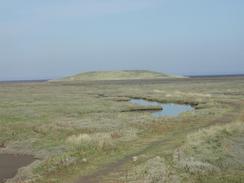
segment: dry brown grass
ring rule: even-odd
[[[92,134],[85,134],[73,135],[67,138],[66,142],[69,144],[76,146],[80,146],[84,144],[87,145],[95,147],[99,149],[102,149],[106,147],[111,147],[115,144],[113,144],[113,140],[111,134],[112,133],[96,133]]]
[[[162,133],[167,132],[170,131],[173,127],[174,129],[173,125],[163,124],[159,121],[156,121],[149,124],[146,124],[146,128],[152,133],[159,134],[164,134]]]

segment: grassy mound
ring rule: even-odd
[[[86,72],[78,74],[73,76],[69,76],[62,79],[61,80],[69,81],[90,80],[121,80],[140,79],[156,79],[173,78],[178,76],[175,76],[162,73],[150,71],[142,70],[133,70],[129,71],[102,71]]]

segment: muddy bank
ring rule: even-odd
[[[29,155],[10,154],[0,154],[0,183],[4,183],[6,180],[7,179],[11,178],[15,176],[19,168],[26,166],[34,161],[35,159],[33,156]]]

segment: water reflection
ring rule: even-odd
[[[130,103],[143,106],[161,106],[163,110],[162,110],[155,112],[151,113],[156,117],[166,116],[173,117],[178,116],[180,114],[184,112],[193,111],[194,109],[191,105],[183,104],[167,103],[165,104],[157,102],[149,101],[142,99],[132,99],[131,98]]]

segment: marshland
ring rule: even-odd
[[[8,175],[0,173],[0,182],[13,183],[51,183],[84,183],[102,182],[107,183],[154,183],[159,182],[165,183],[180,182],[185,183],[192,182],[197,183],[208,182],[225,183],[233,182],[240,183],[244,181],[244,80],[243,76],[233,77],[209,77],[177,78],[171,77],[142,79],[136,78],[132,79],[114,80],[83,80],[67,79],[41,82],[5,83],[0,83],[0,171],[3,167],[2,159],[5,155],[9,157],[9,163],[13,165],[12,174]],[[191,110],[185,111],[173,116],[154,116],[153,113],[164,109],[159,105],[141,105],[130,102],[133,98],[165,104],[171,103],[191,106]]]
[[[0,2],[0,183],[244,183],[244,20],[244,0],[239,0],[116,0],[50,0],[32,1],[8,0]]]

